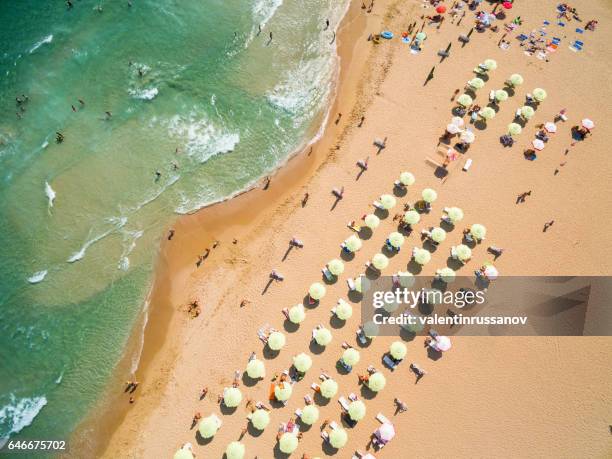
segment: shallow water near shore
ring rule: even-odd
[[[307,10],[283,0],[239,0],[206,2],[134,1],[131,8],[124,4],[99,3],[81,0],[72,7],[28,1],[0,6],[0,76],[0,251],[3,261],[0,268],[0,445],[10,438],[66,438],[97,400],[121,355],[134,323],[141,314],[150,283],[158,242],[169,222],[178,213],[187,213],[247,188],[315,135],[325,116],[336,75],[336,58],[333,31],[345,12],[348,1],[314,0]],[[62,133],[63,142],[56,142],[56,132]],[[327,17],[332,25],[324,31]]]

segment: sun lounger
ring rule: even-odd
[[[356,286],[353,279],[352,278],[348,278],[350,279],[347,279],[347,284],[348,286],[350,291],[354,291],[356,290]]]
[[[307,405],[315,403],[314,402],[314,401],[310,395],[308,394],[304,396],[304,400]]]
[[[357,332],[356,338],[359,344],[360,344],[363,346],[365,346],[368,342],[368,340],[364,333],[362,329],[360,328]]]
[[[326,279],[331,282],[332,281],[334,280],[334,277],[327,267],[323,267],[325,268],[322,268],[322,272]]]
[[[406,188],[406,185],[405,185],[398,180],[397,179],[394,183],[394,186],[400,188]]]
[[[340,404],[344,411],[348,411],[349,406],[349,402],[344,397],[340,397],[338,400],[339,404]]]
[[[382,413],[378,413],[376,416],[376,419],[382,424],[392,424]]]
[[[493,90],[491,90],[489,94],[489,101],[491,102],[495,101],[495,91]]]
[[[467,159],[463,167],[463,171],[468,172],[472,164],[473,160],[470,158],[468,159]]]
[[[294,413],[297,418],[300,418],[302,414],[302,410],[300,409],[296,409]]]
[[[372,204],[375,208],[380,210],[384,210],[384,208],[380,202],[376,201],[375,200]]]
[[[325,441],[329,441],[329,435],[326,431],[322,431],[320,435]]]
[[[318,392],[319,390],[320,392],[320,386],[318,384],[314,383],[311,384],[311,389],[312,389]]]
[[[333,430],[336,430],[338,428],[338,424],[334,421],[333,421],[329,423],[329,427]]]
[[[382,359],[384,364],[391,370],[393,371],[397,365],[398,363],[387,354],[385,354]]]

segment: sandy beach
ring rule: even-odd
[[[475,247],[472,260],[458,272],[467,276],[493,257],[485,250],[490,244],[506,249],[496,264],[502,275],[611,275],[612,246],[607,243],[607,224],[612,218],[612,199],[609,192],[612,169],[608,156],[611,87],[607,73],[611,60],[608,48],[612,10],[605,0],[586,0],[577,6],[582,20],[599,19],[597,30],[584,32],[585,49],[576,53],[568,48],[579,25],[574,19],[563,28],[556,25],[555,1],[516,2],[496,31],[473,32],[467,45],[457,40],[474,26],[472,10],[458,24],[448,16],[440,28],[425,23],[426,39],[420,52],[414,55],[399,36],[414,21],[418,30],[434,9],[414,0],[378,0],[370,14],[354,1],[339,30],[340,81],[323,137],[280,168],[266,189],[259,188],[175,221],[172,241],[162,235],[141,362],[133,405],[117,386],[117,409],[80,429],[98,437],[102,457],[169,458],[184,443],[191,442],[197,457],[222,457],[228,443],[238,439],[247,422],[246,398],[267,403],[270,378],[290,367],[294,355],[306,351],[314,363],[285,407],[271,409],[271,423],[261,435],[248,431],[242,439],[249,457],[283,457],[276,445],[276,426],[292,417],[322,370],[339,382],[339,395],[361,394],[357,376],[373,364],[387,376],[387,387],[374,397],[363,395],[368,415],[348,432],[349,443],[339,451],[329,450],[320,437],[321,420],[341,421],[337,397],[320,406],[320,421],[305,432],[293,457],[350,457],[356,449],[365,451],[370,434],[378,427],[377,412],[392,420],[398,436],[375,457],[608,457],[612,454],[610,362],[612,341],[606,337],[453,337],[453,348],[439,360],[429,360],[421,336],[408,343],[407,360],[393,373],[380,362],[394,337],[378,337],[361,350],[361,360],[349,375],[339,374],[335,367],[345,341],[356,347],[357,313],[342,326],[330,325],[330,310],[340,297],[348,300],[346,278],[358,276],[397,225],[392,218],[407,203],[415,203],[426,186],[437,190],[438,198],[385,271],[387,275],[407,268],[411,247],[422,246],[419,230],[437,225],[444,207],[459,206],[466,215],[420,273],[426,276],[445,266],[450,246],[460,243],[463,228],[482,222],[488,229],[486,242]],[[456,106],[453,94],[474,77],[472,69],[489,57],[498,63],[474,101],[484,107],[491,89],[500,89],[510,74],[520,73],[525,79],[487,124],[472,127],[477,139],[440,180],[427,158],[440,160],[435,151]],[[383,193],[394,193],[393,183],[404,170],[414,174],[416,181],[362,247],[317,306],[309,309],[298,329],[288,328],[280,309],[304,302],[310,284],[321,280],[321,269],[330,259],[340,257],[340,243],[352,234],[346,223],[373,211],[372,203]],[[244,370],[251,351],[266,362],[266,378],[253,385],[240,385],[245,399],[233,413],[220,409],[216,398],[231,384],[235,370]],[[510,149],[498,142],[526,97],[537,86],[549,93]],[[559,47],[544,60],[525,54],[515,36],[539,28],[549,19],[548,35],[562,37]],[[536,161],[526,161],[522,151],[530,145],[539,124],[553,120],[560,109],[567,109],[567,122],[561,122]],[[219,415],[224,424],[211,442],[201,441],[190,424],[195,413]],[[285,332],[287,344],[276,357],[265,354],[256,330],[267,324]],[[333,341],[323,350],[309,347],[312,329],[321,322],[332,329]],[[585,141],[573,142],[570,129],[584,118],[591,118],[597,126]],[[507,37],[509,49],[498,47],[506,23],[519,15],[524,23]],[[392,30],[396,37],[373,44],[367,37],[382,30]],[[417,384],[407,362],[416,362],[428,372]],[[196,260],[215,241],[220,242],[198,269]],[[186,309],[196,299],[202,314],[192,320]],[[284,281],[266,285],[273,268],[284,275]],[[394,415],[396,396],[408,405],[408,411]],[[386,148],[377,154],[374,138],[387,138]],[[288,250],[292,236],[304,241],[304,247]],[[368,168],[362,175],[355,162],[368,158]],[[345,196],[337,202],[331,189],[343,187]],[[442,61],[437,52],[451,44],[450,55]],[[532,191],[523,204],[516,204],[517,194]],[[467,173],[461,169],[468,157],[474,161]],[[203,387],[210,389],[202,401],[199,396]],[[433,66],[433,79],[424,84]],[[543,232],[545,222],[555,223]]]

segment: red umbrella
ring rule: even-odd
[[[436,9],[436,12],[440,14],[442,14],[446,12],[446,6],[442,4],[443,5],[439,5]]]
[[[504,9],[511,9],[513,5],[511,2],[507,1],[505,3],[504,1],[502,5]]]

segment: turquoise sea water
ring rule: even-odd
[[[71,10],[62,2],[24,0],[0,3],[0,264],[0,446],[9,438],[66,438],[96,401],[123,352],[128,335],[143,311],[158,242],[170,218],[236,193],[276,167],[287,155],[315,136],[325,116],[337,69],[333,31],[347,8],[347,0],[310,0],[306,2],[274,0],[142,0],[102,2],[74,0]],[[56,142],[56,131],[64,136],[63,143]],[[326,18],[332,25],[324,31]]]

